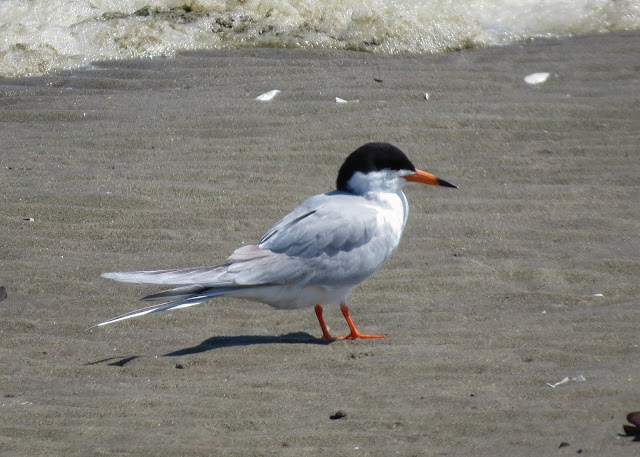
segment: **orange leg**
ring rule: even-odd
[[[385,338],[385,335],[377,335],[361,334],[356,328],[349,314],[347,305],[343,302],[340,306],[342,313],[345,318],[350,329],[350,334],[344,337],[337,338],[339,339],[346,339],[369,338]]]
[[[322,315],[323,311],[323,309],[320,305],[316,305],[315,308],[315,312],[322,330],[323,334],[322,338],[325,339],[334,339],[329,333],[325,323]]]
[[[340,307],[350,329],[350,334],[346,336],[334,338],[328,331],[322,315],[323,311],[322,306],[318,305],[315,306],[315,312],[322,330],[323,335],[322,336],[323,339],[335,339],[339,340],[344,339],[373,338],[384,338],[386,335],[377,335],[361,334],[356,328],[349,314],[348,308],[345,303],[341,303]]]

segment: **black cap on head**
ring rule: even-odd
[[[359,147],[346,158],[339,171],[337,181],[337,189],[341,191],[350,192],[346,185],[355,172],[359,171],[365,173],[387,169],[392,170],[404,170],[415,171],[415,167],[403,152],[398,148],[388,143],[378,142],[372,142]]]

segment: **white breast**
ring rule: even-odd
[[[398,245],[408,217],[408,203],[403,191],[399,190],[395,193],[381,192],[372,192],[365,195],[367,199],[375,203],[378,209],[378,224],[382,229],[386,231],[385,235],[388,239],[391,251],[397,247]]]

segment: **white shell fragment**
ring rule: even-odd
[[[335,97],[335,102],[339,104],[348,104],[359,103],[360,101],[359,99],[351,100],[346,100],[339,97]]]
[[[587,380],[586,379],[583,375],[579,375],[576,377],[566,377],[560,381],[556,383],[552,384],[551,383],[547,383],[547,385],[553,388],[554,388],[560,385],[567,383],[571,381],[579,382],[583,382]]]
[[[269,101],[273,100],[274,97],[282,91],[275,89],[274,89],[260,95],[256,97],[256,100],[263,101]]]
[[[546,72],[539,72],[541,73],[536,73],[530,74],[524,77],[524,81],[528,84],[534,85],[539,84],[546,82],[550,75],[550,73]]]

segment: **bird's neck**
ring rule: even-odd
[[[408,216],[408,203],[405,195],[400,189],[395,192],[369,192],[363,195],[364,198],[377,206],[381,216],[385,223],[390,224],[398,235],[398,240],[404,229]]]
[[[350,191],[357,195],[364,195],[371,192],[375,192],[390,193],[394,194],[398,192],[406,182],[399,176],[397,171],[385,170],[380,171],[365,173],[360,172],[355,172],[346,185]]]

